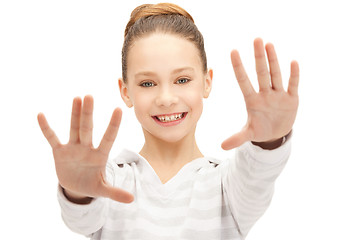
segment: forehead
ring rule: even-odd
[[[176,35],[163,33],[155,33],[148,36],[136,40],[129,51],[128,56],[128,71],[129,77],[139,71],[163,72],[161,73],[172,72],[174,69],[187,68],[191,67],[196,71],[201,71],[202,67],[198,49],[196,47],[192,42]]]

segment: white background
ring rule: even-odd
[[[198,125],[197,138],[200,148],[205,155],[223,158],[233,153],[221,150],[220,145],[223,140],[240,129],[247,119],[241,92],[234,77],[229,56],[231,50],[235,48],[239,50],[249,76],[257,88],[253,52],[253,39],[261,36],[264,40],[275,44],[285,83],[289,77],[290,60],[297,59],[300,65],[300,105],[294,129],[292,154],[289,163],[277,181],[276,192],[270,208],[249,233],[248,240],[263,239],[360,239],[360,176],[359,172],[360,96],[359,26],[360,20],[360,7],[356,1],[318,1],[312,0],[292,1],[267,0],[237,1],[174,1],[191,13],[205,38],[209,66],[214,69],[214,85],[209,99],[205,100],[204,113]],[[116,81],[121,75],[121,51],[124,29],[133,8],[146,1],[47,1],[0,1],[0,100],[1,108],[0,140],[1,156],[0,179],[0,197],[1,238],[8,239],[85,239],[66,228],[62,221],[56,197],[57,180],[51,150],[37,124],[37,112],[44,112],[53,128],[63,142],[67,142],[72,98],[92,94],[95,100],[94,133],[95,145],[99,142],[115,107],[120,106],[124,112],[120,132],[110,156],[116,155],[120,148],[128,148],[138,151],[143,143],[142,131],[131,109],[127,109],[120,96]]]

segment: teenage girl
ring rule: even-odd
[[[225,150],[236,148],[234,158],[222,160],[205,157],[196,144],[195,130],[203,108],[203,99],[209,96],[212,85],[213,71],[208,68],[202,35],[195,25],[192,17],[185,10],[174,4],[145,4],[134,9],[125,30],[125,37],[122,53],[122,65],[123,75],[119,82],[121,96],[127,106],[133,108],[143,130],[145,142],[139,153],[124,150],[113,161],[108,161],[108,155],[117,134],[121,119],[121,109],[115,109],[105,134],[97,148],[92,145],[93,113],[93,97],[87,96],[73,99],[70,136],[68,144],[61,144],[42,112],[38,116],[39,124],[44,135],[52,147],[59,184],[58,196],[64,221],[74,231],[96,239],[244,239],[249,230],[269,205],[273,193],[274,183],[284,166],[290,154],[290,135],[296,116],[298,105],[299,66],[295,60],[291,64],[291,73],[287,91],[283,87],[278,61],[272,44],[263,45],[262,39],[255,39],[254,45],[259,92],[254,90],[247,76],[237,50],[230,53],[235,74],[246,103],[248,119],[244,127],[237,133],[223,142],[222,146]],[[239,130],[239,126],[234,126],[234,130]]]

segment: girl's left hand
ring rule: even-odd
[[[267,63],[264,48],[263,41],[259,38],[254,40],[254,48],[256,64],[256,68],[259,85],[259,93],[255,91],[246,73],[241,61],[239,54],[236,50],[232,51],[231,56],[232,63],[236,77],[244,97],[248,115],[247,123],[240,132],[233,135],[222,143],[222,147],[225,151],[239,146],[248,141],[259,142],[270,142],[281,138],[290,132],[295,121],[299,102],[298,94],[299,74],[299,67],[296,61],[291,62],[291,72],[287,91],[284,90],[279,65],[274,47],[271,43],[265,46],[270,69],[270,73],[267,67]]]

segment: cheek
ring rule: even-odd
[[[144,94],[138,94],[134,96],[133,100],[134,110],[136,116],[139,120],[146,116],[149,112],[149,110],[151,107],[151,101],[149,101],[149,97]]]
[[[192,111],[198,115],[199,115],[202,113],[203,105],[203,97],[201,93],[202,93],[200,89],[195,89],[197,90],[189,91],[186,93],[187,94],[183,96],[185,97],[184,99],[187,103],[188,106],[190,106]]]

